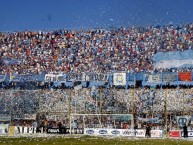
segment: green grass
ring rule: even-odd
[[[47,137],[49,138],[41,137],[36,137],[38,138],[32,137],[25,137],[15,138],[1,137],[0,140],[0,145],[192,145],[193,143],[192,141],[189,141],[177,139],[136,139],[116,138],[112,139],[106,138],[93,137],[87,136],[78,137],[74,136],[76,137]]]

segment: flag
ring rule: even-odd
[[[113,84],[116,85],[120,85],[125,86],[126,84],[126,73],[114,73],[113,76]]]

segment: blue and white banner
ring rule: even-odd
[[[68,75],[68,81],[73,82],[79,81],[83,81],[84,80],[83,77],[82,73],[77,74],[75,73],[71,73],[69,74]]]
[[[114,73],[113,76],[113,83],[115,86],[122,85],[120,86],[125,86],[126,84],[126,73]]]
[[[136,137],[145,137],[145,132],[147,132],[143,129],[136,129],[135,131]]]
[[[47,82],[66,82],[66,74],[45,74],[45,78],[44,81]]]
[[[188,138],[193,138],[193,131],[192,130],[188,130]],[[181,131],[181,137],[184,137],[184,133],[185,132]]]
[[[154,67],[159,69],[162,68],[178,68],[182,66],[184,66],[185,68],[186,64],[189,68],[189,66],[193,66],[193,50],[186,50],[184,51],[177,51],[173,52],[175,51],[169,52],[159,52],[153,56],[153,61],[155,61],[156,62],[154,66]]]
[[[179,128],[183,128],[184,124],[186,124],[186,126],[187,126],[191,118],[191,116],[176,116],[176,120],[179,127]]]
[[[163,137],[163,130],[151,130],[151,137],[154,138],[158,138]]]
[[[97,73],[79,73],[81,74],[70,73],[68,76],[68,81],[76,82],[77,81],[88,81],[103,82],[108,82],[109,74]]]
[[[162,77],[163,75],[163,81],[168,82],[172,82],[176,81],[177,75],[176,77],[176,73],[163,73]]]
[[[84,73],[82,75],[83,81],[90,81],[103,82],[107,82],[108,80],[109,75],[108,74],[98,73],[92,73],[88,74]]]
[[[84,134],[89,135],[93,135],[102,136],[106,135],[113,136],[128,136],[132,137],[135,136],[136,131],[131,129],[116,129],[100,128],[84,128]],[[138,135],[141,134],[139,129],[138,131]]]
[[[40,81],[40,79],[41,75],[27,75],[17,74],[13,74],[15,75],[10,75],[10,81],[13,82],[36,82]]]
[[[0,114],[0,121],[10,121],[11,120],[11,116],[10,115]]]
[[[158,74],[153,74],[149,75],[151,74],[147,75],[147,82],[161,82],[162,81],[161,78],[161,74],[160,73]]]
[[[154,118],[144,118],[138,117],[137,119],[140,121],[148,123],[160,123],[160,119],[158,117]]]

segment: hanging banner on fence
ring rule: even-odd
[[[191,81],[192,77],[192,73],[190,72],[178,72],[178,76],[181,82],[182,81]]]
[[[41,76],[39,75],[22,75],[16,74],[14,75],[10,75],[10,81],[13,82],[35,82],[40,81],[39,77]]]
[[[22,119],[29,120],[36,120],[36,114],[24,114],[24,118]]]
[[[137,131],[131,129],[116,129],[100,128],[84,128],[84,134],[89,135],[100,135],[104,136],[102,135],[118,136],[131,136],[129,137],[135,136],[135,132]],[[138,130],[138,132],[137,130],[139,136],[143,136],[143,130]]]
[[[88,74],[82,73],[82,80],[85,81],[90,81],[103,82],[107,82],[108,80],[109,75],[108,74],[98,73],[92,73]]]
[[[19,120],[21,119],[28,120],[36,120],[36,114],[16,114],[11,118]]]
[[[188,130],[188,138],[193,138],[193,131],[192,130]],[[185,132],[181,131],[181,137],[184,137],[184,133]]]
[[[170,130],[169,133],[169,137],[180,138],[181,136],[181,131],[179,130]]]
[[[126,73],[114,73],[113,76],[113,84],[116,85],[122,85],[122,86],[126,85]]]
[[[4,82],[6,78],[6,75],[0,75],[0,82]]]
[[[30,127],[19,126],[15,126],[14,133],[17,134],[23,134],[32,133],[36,133],[37,129],[36,131],[36,128]]]
[[[113,119],[116,120],[122,120],[126,121],[131,120],[133,119],[133,115],[131,114],[127,114],[129,115],[113,115]]]
[[[191,118],[191,116],[176,116],[177,123],[179,127],[179,128],[183,128],[184,124],[186,124],[186,126],[187,126]]]
[[[138,117],[138,120],[143,122],[150,123],[160,123],[160,119],[158,117],[154,118],[144,118]]]
[[[12,116],[14,120],[15,119],[18,120],[23,119],[23,114],[15,114],[16,115]]]
[[[172,82],[176,81],[176,73],[163,73],[162,78],[163,81],[168,82]]]
[[[68,81],[74,81],[72,82],[77,81],[90,81],[103,82],[107,82],[109,77],[109,74],[97,73],[89,73],[91,74],[82,73],[78,74],[72,73],[68,75]]]
[[[141,129],[136,129],[136,130],[135,134],[136,132],[136,137],[145,137],[145,130]]]
[[[66,82],[66,75],[64,74],[45,74],[45,78],[44,81],[47,82]]]
[[[113,115],[113,119],[116,120],[121,120],[125,121],[132,120],[133,119],[133,115],[131,114],[127,114],[129,115]]]
[[[151,130],[151,137],[155,138],[159,138],[163,136],[163,131],[161,130]]]
[[[134,137],[135,135],[135,130],[133,129],[122,129],[122,135],[125,136]]]
[[[51,133],[54,134],[52,133],[56,134],[59,133],[59,128],[48,128],[47,131],[47,133]]]
[[[11,120],[11,116],[2,114],[0,114],[0,121],[10,121]]]
[[[161,74],[152,74],[150,75],[151,74],[147,75],[147,82],[161,82]]]
[[[68,76],[68,81],[74,82],[77,81],[82,81],[83,80],[82,75],[81,73],[77,74],[74,73],[70,73]]]

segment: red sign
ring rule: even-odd
[[[180,72],[179,71],[178,76],[181,81],[191,81],[192,77],[192,73],[190,72]]]
[[[169,131],[169,137],[171,137],[180,138],[181,136],[181,131],[179,130],[173,130]]]

